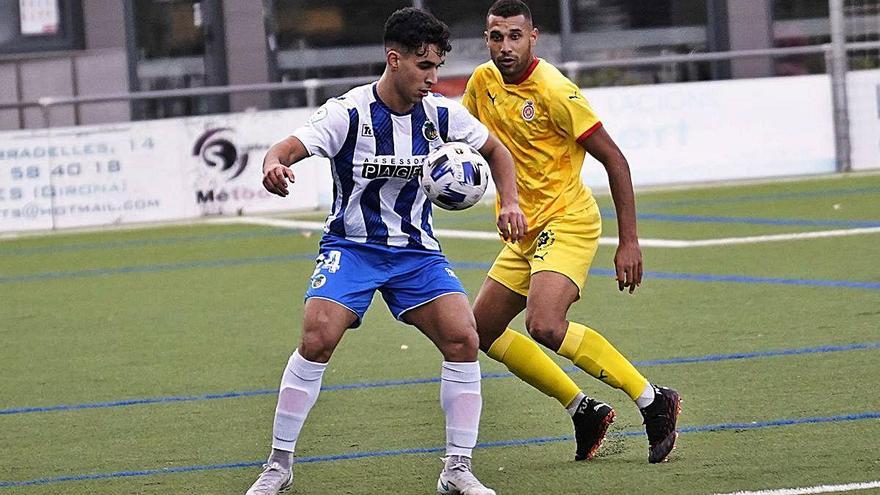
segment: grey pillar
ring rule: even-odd
[[[570,0],[560,0],[559,4],[560,14],[560,62],[567,62],[573,59],[573,49],[572,45],[573,41],[572,30],[572,13]]]
[[[204,64],[207,86],[224,86],[229,84],[226,46],[228,42],[226,35],[226,19],[224,14],[225,0],[201,0],[201,9],[205,47]],[[208,113],[220,113],[229,111],[229,99],[225,96],[203,96],[205,107]]]
[[[730,45],[730,50],[762,49],[773,47],[772,22],[772,4],[770,0],[727,0],[728,29]],[[759,77],[770,76],[774,74],[773,61],[768,58],[738,59],[731,63],[733,78]]]
[[[850,131],[846,85],[848,66],[848,56],[846,48],[847,37],[846,39],[844,4],[844,0],[829,0],[831,36],[831,50],[826,55],[827,64],[831,75],[833,104],[836,154],[838,171],[851,171],[851,154]]]
[[[728,25],[727,0],[707,0],[707,48],[709,52],[721,52],[730,50],[730,38]],[[711,63],[712,80],[729,79],[731,74],[730,61],[717,61]]]
[[[83,0],[85,43],[85,48],[89,50],[102,49],[125,49],[126,38],[125,19],[123,4],[117,0]]]
[[[126,18],[122,2],[118,0],[83,0],[85,45],[86,50],[74,58],[74,81],[78,95],[90,95],[108,93],[124,93],[130,90],[127,74],[128,66],[126,48]],[[79,124],[85,124],[125,121],[130,119],[130,105],[124,101],[83,104],[78,105]]]
[[[228,84],[233,85],[263,83],[269,82],[269,68],[263,6],[263,2],[254,1],[224,0],[223,4],[228,75]],[[250,108],[269,109],[269,95],[265,93],[242,93],[230,96],[231,111],[240,111]]]

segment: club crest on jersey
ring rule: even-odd
[[[325,275],[321,274],[315,274],[310,279],[310,284],[311,288],[316,289],[320,288],[326,283],[327,279]]]
[[[322,106],[316,111],[312,115],[309,119],[310,123],[314,124],[323,120],[327,117],[328,113],[326,107]]]
[[[534,102],[531,100],[526,100],[524,105],[521,111],[522,118],[526,121],[530,121],[534,119],[536,112]]]
[[[425,139],[429,141],[433,141],[439,138],[439,134],[433,122],[426,120],[422,128],[422,132]]]
[[[545,230],[540,233],[537,240],[537,250],[544,250],[550,247],[554,243],[555,239],[555,233],[551,230]]]

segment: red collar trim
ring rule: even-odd
[[[511,84],[517,85],[525,81],[533,72],[541,59],[534,57],[532,62],[523,74],[520,79]]]

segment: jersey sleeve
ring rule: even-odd
[[[465,106],[457,102],[449,100],[449,125],[448,140],[454,141],[464,142],[478,150],[482,148],[488,140],[489,132],[485,125],[472,115]]]
[[[550,110],[551,116],[556,126],[580,143],[598,129],[602,124],[577,86],[572,83],[568,83],[555,91],[551,99]]]
[[[331,99],[313,113],[306,124],[294,131],[293,136],[298,138],[303,144],[310,155],[332,158],[340,151],[347,136],[351,124],[348,110],[341,103]]]

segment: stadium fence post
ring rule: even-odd
[[[844,10],[844,0],[829,0],[829,8],[831,33],[831,44],[826,46],[825,56],[826,66],[831,78],[832,100],[834,121],[836,160],[836,168],[838,172],[846,172],[851,170],[851,158],[849,118],[846,82],[847,78],[848,64],[846,42],[847,44]]]

